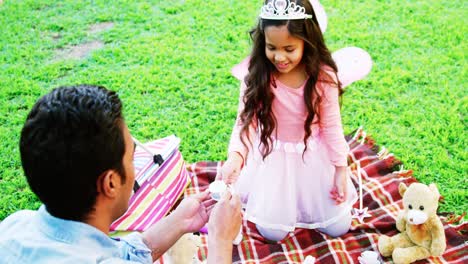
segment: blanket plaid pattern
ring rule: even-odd
[[[363,206],[368,208],[368,212],[371,216],[363,220],[353,219],[351,230],[340,238],[333,238],[314,230],[298,229],[276,244],[268,244],[258,232],[254,224],[245,220],[243,222],[243,241],[233,249],[233,263],[302,263],[307,256],[311,255],[316,258],[316,263],[359,263],[358,258],[362,252],[367,250],[378,252],[377,245],[378,238],[382,234],[393,236],[398,233],[395,226],[395,220],[402,205],[402,200],[398,191],[398,186],[401,181],[407,184],[417,181],[412,176],[412,171],[403,169],[401,162],[383,148],[379,148],[371,138],[361,128],[346,137],[351,150],[349,157],[349,163],[353,172],[352,179],[354,184],[358,189],[358,168],[361,173],[363,186]],[[462,221],[463,217],[456,217],[439,214],[444,224],[447,243],[447,249],[441,257],[433,257],[415,263],[468,263],[468,223]],[[223,162],[199,162],[189,165],[188,169],[192,179],[190,186],[186,189],[185,196],[204,191],[209,183],[213,181]],[[198,253],[199,259],[203,261],[207,256],[207,235],[201,234],[202,245]],[[390,258],[384,258],[383,263],[393,263]],[[359,200],[353,207],[359,208]]]

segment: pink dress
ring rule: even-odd
[[[254,144],[246,148],[242,143],[239,136],[241,127],[236,124],[233,130],[229,147],[229,152],[236,151],[243,155],[245,164],[235,185],[236,191],[240,194],[245,212],[245,217],[250,221],[267,228],[288,231],[292,231],[296,228],[326,228],[350,212],[353,205],[357,199],[357,193],[350,179],[348,178],[347,200],[338,206],[330,197],[330,191],[333,185],[335,166],[347,166],[347,155],[349,148],[344,138],[341,120],[338,98],[338,89],[326,83],[317,84],[318,91],[322,96],[320,107],[321,118],[319,123],[312,125],[312,134],[307,142],[308,148],[303,158],[304,145],[303,140],[304,132],[303,125],[306,118],[306,107],[303,101],[303,94],[305,83],[299,88],[291,88],[275,80],[277,88],[271,87],[275,97],[272,106],[272,110],[277,120],[277,136],[274,140],[274,148],[272,153],[263,160],[258,147],[260,141],[258,131],[252,128],[251,135]],[[242,81],[240,94],[239,113],[243,108],[243,96],[246,86]]]

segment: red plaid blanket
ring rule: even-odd
[[[349,162],[353,171],[353,184],[358,188],[357,168],[361,168],[363,187],[363,206],[368,208],[368,212],[371,216],[361,221],[353,219],[351,231],[339,238],[333,238],[314,230],[298,229],[283,240],[275,244],[269,244],[260,236],[253,223],[243,220],[243,241],[233,249],[233,263],[302,263],[306,256],[311,255],[317,258],[316,263],[359,263],[358,258],[362,252],[368,250],[378,252],[377,245],[378,238],[381,234],[394,235],[398,232],[395,226],[395,219],[402,205],[402,201],[398,191],[399,182],[411,183],[416,181],[412,176],[412,171],[402,170],[402,163],[384,149],[379,149],[371,138],[360,129],[346,137],[351,149],[349,157]],[[417,262],[418,263],[468,263],[468,223],[453,224],[463,218],[448,217],[441,215],[444,224],[447,241],[447,248],[443,256]],[[192,175],[192,182],[185,194],[190,195],[205,190],[208,184],[213,181],[222,162],[198,162],[189,166],[189,171]],[[200,260],[205,260],[208,253],[206,235],[202,235],[203,244],[198,253]],[[392,263],[391,258],[384,258],[385,263]],[[359,200],[353,207],[359,208]]]

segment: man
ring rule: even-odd
[[[133,164],[134,143],[122,115],[122,104],[116,93],[103,87],[84,85],[68,87],[59,87],[38,100],[29,114],[21,133],[20,148],[22,165],[30,187],[43,203],[38,211],[20,211],[6,218],[0,225],[0,263],[151,263],[157,259],[185,233],[198,231],[208,220],[209,237],[209,248],[208,263],[232,263],[232,241],[239,231],[241,220],[239,198],[235,195],[226,194],[215,206],[207,191],[183,200],[175,211],[143,233],[133,233],[120,239],[108,238],[109,226],[126,211],[133,186],[135,176]]]

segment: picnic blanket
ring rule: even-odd
[[[302,263],[307,256],[311,255],[316,258],[316,263],[359,263],[358,258],[362,252],[368,250],[378,252],[377,245],[378,238],[382,234],[393,236],[398,233],[395,226],[395,220],[402,205],[402,200],[398,191],[398,186],[401,181],[407,184],[417,181],[412,176],[412,171],[403,169],[402,163],[384,148],[379,147],[361,128],[346,137],[351,150],[349,157],[349,163],[353,171],[352,179],[354,184],[358,189],[358,170],[362,175],[363,196],[362,203],[368,210],[370,217],[362,219],[353,219],[351,230],[346,234],[338,238],[333,238],[314,230],[298,229],[276,244],[268,244],[259,234],[254,224],[245,220],[243,222],[243,241],[233,249],[233,263]],[[447,240],[447,249],[441,257],[433,257],[415,263],[468,263],[468,222],[462,222],[463,216],[456,217],[444,214],[439,214],[443,221]],[[213,181],[223,162],[197,162],[188,167],[192,180],[184,195],[190,195],[205,190],[209,183]],[[201,234],[202,246],[197,255],[202,262],[207,256],[207,235]],[[391,258],[383,258],[384,263],[392,263]],[[353,207],[359,208],[359,200]]]

